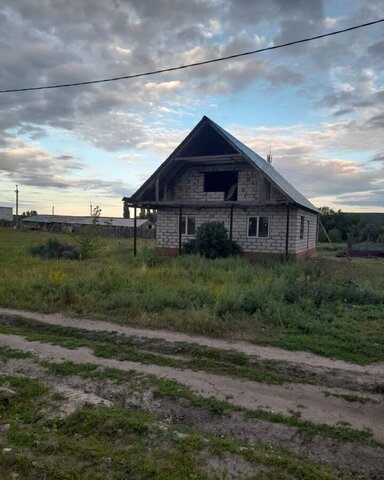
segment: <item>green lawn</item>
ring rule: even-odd
[[[70,235],[58,235],[39,232],[26,232],[0,228],[0,306],[27,309],[45,312],[59,312],[141,326],[166,328],[192,333],[235,339],[245,339],[257,343],[281,346],[290,349],[303,349],[324,355],[362,363],[384,360],[384,261],[380,259],[353,259],[350,264],[345,258],[335,258],[332,251],[320,251],[319,258],[294,264],[285,264],[275,261],[251,264],[241,258],[210,260],[193,256],[184,256],[180,258],[157,257],[153,251],[153,241],[139,241],[139,254],[135,259],[132,254],[132,239],[104,239],[102,247],[93,258],[84,261],[44,260],[28,255],[28,247],[43,243],[49,238],[56,238],[71,243],[76,243]]]

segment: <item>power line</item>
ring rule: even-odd
[[[231,55],[207,60],[188,64],[151,71],[128,75],[103,79],[61,84],[13,89],[0,90],[0,93],[5,93],[20,92],[40,90],[62,88],[79,86],[111,82],[155,75],[209,64],[228,60],[232,59],[256,54],[271,50],[274,50],[286,47],[303,43],[307,43],[315,40],[355,30],[384,22],[384,18],[378,20],[362,24],[316,36],[306,38],[277,45]]]

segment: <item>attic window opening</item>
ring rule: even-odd
[[[224,199],[236,201],[237,199],[238,173],[238,171],[217,171],[213,172],[204,172],[204,192],[224,192]]]

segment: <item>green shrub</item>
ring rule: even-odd
[[[226,227],[220,222],[209,222],[201,225],[196,232],[195,238],[185,243],[183,249],[184,253],[189,254],[199,254],[207,258],[214,258],[227,257],[230,253],[230,245]],[[232,254],[236,254],[240,253],[240,247],[236,242],[232,241]]]
[[[194,239],[192,239],[183,244],[183,253],[188,255],[189,254],[195,254],[197,253],[196,246],[196,240]]]
[[[79,253],[76,248],[71,245],[61,242],[55,239],[49,239],[45,244],[29,247],[29,253],[33,256],[37,256],[44,259],[56,259],[79,260]]]
[[[260,296],[258,291],[256,290],[254,291],[249,291],[244,294],[242,298],[241,305],[241,309],[247,313],[252,314],[256,313],[257,311],[261,309],[263,304],[263,300]]]

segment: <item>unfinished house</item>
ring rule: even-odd
[[[181,254],[184,242],[194,237],[197,227],[206,222],[222,222],[227,229],[230,240],[236,241],[240,246],[244,255],[250,259],[265,256],[301,259],[315,255],[318,210],[266,161],[210,119],[204,116],[186,138],[154,173],[130,198],[122,199],[132,208],[148,208],[157,210],[157,223],[156,240],[159,251],[171,254]]]

